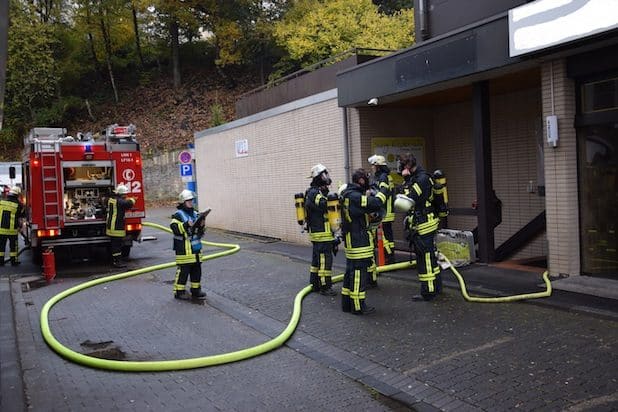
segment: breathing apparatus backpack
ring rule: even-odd
[[[448,196],[446,182],[446,178],[443,172],[439,169],[435,171],[431,177],[433,181],[432,192],[433,197],[432,204],[435,212],[440,218],[444,218],[448,216],[449,212],[448,201]]]
[[[301,192],[294,195],[296,212],[297,223],[302,226],[305,224],[306,217],[305,204],[305,194]]]
[[[341,227],[341,210],[339,196],[335,193],[330,193],[327,197],[327,213],[330,226],[332,232],[335,233],[339,231]],[[297,224],[303,226],[306,231],[309,231],[307,218],[309,214],[308,213],[305,202],[306,194],[301,192],[294,194],[295,202]]]

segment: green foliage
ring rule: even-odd
[[[213,127],[218,126],[226,122],[222,105],[218,103],[215,103],[210,106],[211,118],[210,123],[210,127]]]
[[[290,59],[306,66],[356,47],[365,48],[397,50],[412,45],[414,41],[414,32],[413,9],[408,9],[399,11],[390,16],[378,12],[378,8],[369,0],[299,0],[275,27],[274,34],[277,42],[288,51]]]
[[[403,9],[412,9],[414,6],[414,0],[373,0],[373,3],[378,6],[378,10],[382,13],[390,15],[395,13]]]
[[[21,142],[20,133],[15,129],[5,127],[0,130],[0,160],[6,161],[7,160],[15,160],[17,157],[16,148],[21,148],[22,143]]]
[[[45,125],[45,127],[63,127],[78,115],[82,114],[85,108],[84,102],[79,97],[69,96],[53,102],[50,106],[39,109],[34,114],[34,125]]]
[[[109,102],[112,92],[106,59],[105,35],[108,39],[111,67],[117,87],[124,91],[137,84],[155,86],[171,73],[170,24],[176,22],[179,28],[179,51],[180,67],[221,68],[232,66],[218,73],[232,72],[238,68],[249,67],[260,75],[261,82],[275,68],[275,74],[289,73],[354,47],[396,49],[413,44],[413,11],[404,9],[413,0],[197,0],[58,0],[50,3],[37,0],[10,0],[10,21],[4,125],[20,133],[36,123],[40,126],[65,126],[84,114],[82,100]],[[222,106],[215,103],[210,109],[213,126],[226,121]]]
[[[9,30],[6,93],[6,116],[25,121],[31,120],[31,115],[35,108],[43,106],[54,94],[56,83],[58,79],[53,51],[57,44],[50,26],[38,22],[34,19],[27,8],[22,7],[18,1],[12,1],[11,5],[11,18]]]

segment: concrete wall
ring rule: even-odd
[[[171,206],[176,200],[179,193],[184,189],[185,185],[181,180],[179,169],[178,155],[180,151],[176,150],[158,155],[151,158],[143,159],[143,174],[145,190],[145,195],[147,202],[154,202],[158,203],[165,202],[169,202]]]
[[[576,111],[575,88],[573,80],[566,77],[566,63],[563,59],[542,63],[542,110],[543,118],[554,113],[558,118],[559,141],[557,148],[551,148],[545,144],[544,154],[546,187],[547,233],[549,244],[548,262],[550,273],[555,274],[562,273],[572,275],[580,275],[579,213],[578,206],[577,151],[576,130],[573,125]]]
[[[200,133],[196,133],[197,181],[201,207],[207,206],[213,209],[208,219],[210,226],[240,232],[268,236],[299,243],[309,243],[307,233],[302,233],[295,216],[294,193],[305,191],[310,183],[309,175],[311,167],[318,162],[328,167],[333,183],[332,190],[336,192],[338,182],[345,182],[342,111],[337,105],[336,91],[334,90],[304,99]],[[235,141],[248,139],[248,157],[236,157]]]

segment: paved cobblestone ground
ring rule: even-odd
[[[39,309],[53,295],[86,279],[82,277],[65,277],[45,287],[20,293],[17,281],[12,282],[20,352],[29,407],[33,410],[240,410],[388,410],[405,408],[376,394],[381,393],[419,410],[618,410],[617,339],[616,321],[524,303],[496,304],[467,304],[458,292],[450,288],[434,303],[409,301],[418,288],[410,270],[410,279],[381,276],[379,289],[368,290],[368,300],[379,311],[373,316],[357,317],[341,312],[339,299],[310,294],[304,301],[300,325],[292,339],[283,347],[260,357],[232,364],[189,371],[138,374],[101,371],[79,366],[61,359],[45,345],[39,331]],[[204,263],[205,283],[209,297],[204,307],[171,299],[173,268],[101,285],[71,296],[56,305],[50,313],[50,325],[58,341],[84,354],[97,350],[96,342],[128,360],[157,360],[203,356],[254,346],[281,332],[291,317],[293,296],[308,283],[308,263],[282,255],[273,244],[210,231],[208,240],[242,244],[240,253]],[[169,261],[172,255],[168,235],[156,231],[159,240],[134,247],[133,268]]]

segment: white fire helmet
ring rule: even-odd
[[[314,178],[320,175],[322,172],[327,171],[327,169],[324,165],[320,164],[315,164],[311,169],[311,175],[307,177],[310,178]]]
[[[125,195],[129,193],[129,189],[126,185],[122,184],[119,184],[113,192],[119,195]]]
[[[16,186],[10,187],[9,194],[12,194],[18,196],[21,194],[21,190],[20,187]]]
[[[187,189],[184,189],[179,195],[178,200],[179,198],[179,203],[184,203],[185,201],[192,200],[196,197],[195,196],[193,192]]]
[[[394,202],[394,209],[398,212],[404,213],[408,213],[414,206],[415,204],[414,200],[402,194],[397,194],[397,195]]]
[[[341,197],[342,193],[346,190],[348,185],[346,184],[342,184],[338,189],[337,194],[338,192],[339,197]]]
[[[379,166],[387,165],[385,157],[380,155],[375,155],[375,154],[368,158],[368,162],[372,165]]]

